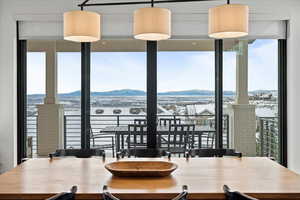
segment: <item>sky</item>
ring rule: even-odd
[[[214,90],[214,52],[192,51],[194,52],[158,52],[158,92],[188,90],[194,89],[203,90]],[[122,89],[127,89],[146,90],[146,52],[98,52],[91,55],[91,91],[106,91]],[[258,90],[277,90],[277,53],[278,51],[277,40],[255,40],[255,42],[249,45],[249,52],[248,83],[249,91]],[[80,53],[58,53],[58,93],[66,93],[80,90],[80,75],[81,71],[80,66]],[[41,94],[45,93],[45,53],[35,53],[29,52],[27,60],[27,86],[28,94]],[[232,51],[226,51],[224,54],[223,76],[224,80],[224,90],[235,91],[236,59],[236,53]]]

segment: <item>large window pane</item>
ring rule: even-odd
[[[81,148],[81,91],[81,56],[80,52],[57,52],[58,76],[58,89],[59,103],[64,105],[64,110],[65,124],[64,131],[66,142],[66,148]],[[69,51],[76,50],[71,48]]]
[[[45,95],[45,52],[28,52],[27,55],[27,136],[32,143],[32,152],[28,152],[28,155],[30,158],[31,154],[36,154],[37,150],[37,104],[43,104]]]
[[[110,126],[122,126],[127,130],[127,124],[133,124],[136,119],[145,119],[146,115],[146,64],[145,41],[127,40],[120,41],[116,40],[114,41],[103,41],[93,44],[93,51],[91,57],[91,142],[91,148],[104,148],[109,155],[111,155],[113,146],[112,145],[116,143],[115,136],[112,132],[107,133],[105,129]],[[123,139],[119,148],[125,148],[126,143]]]
[[[215,97],[214,93],[215,87],[215,65],[214,40],[199,40],[195,41],[187,40],[159,41],[158,64],[158,117],[160,126],[170,126],[170,124],[177,123],[189,125],[195,125],[197,130],[201,129],[201,132],[196,132],[194,140],[189,142],[188,146],[196,148],[215,148]],[[162,142],[162,148],[168,146]],[[171,141],[166,141],[169,143],[174,143]],[[171,151],[172,147],[168,147]]]
[[[279,154],[278,135],[278,63],[278,49],[277,40],[257,39],[259,40],[228,40],[234,44],[232,48],[224,49],[224,103],[225,107],[224,112],[228,114],[230,118],[230,146],[241,152],[245,155],[252,156],[266,156],[278,159]]]

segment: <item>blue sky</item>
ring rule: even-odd
[[[159,52],[158,57],[158,92],[169,91],[174,91],[195,89],[210,90],[214,90],[214,52]],[[92,53],[91,66],[91,91],[106,91],[120,89],[131,89],[146,90],[146,54],[143,52],[103,52],[99,53]],[[277,90],[277,40],[257,40],[249,46],[249,90],[268,89],[273,90]],[[80,53],[58,53],[58,93],[72,92],[80,89]],[[28,84],[28,94],[45,93],[45,53],[28,53],[28,70],[27,74]],[[236,53],[232,52],[224,52],[224,90],[235,90]]]

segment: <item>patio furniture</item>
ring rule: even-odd
[[[191,149],[193,150],[189,150],[186,154],[186,157],[196,157],[194,156],[203,157],[218,157],[229,156],[233,156],[241,158],[243,153],[237,152],[233,149]]]
[[[92,141],[92,147],[95,148],[106,150],[106,149],[110,149],[112,152],[113,157],[115,157],[115,139],[114,135],[100,132],[101,133],[97,134],[94,133],[92,128],[90,128],[90,138]],[[96,141],[98,141],[98,144],[96,144]]]
[[[170,125],[179,124],[177,125],[181,124],[181,119],[176,119],[175,117],[173,118],[160,118],[159,121],[159,125],[162,126],[166,126]]]
[[[61,157],[74,156],[80,158],[88,158],[94,156],[99,156],[105,158],[105,151],[101,149],[59,149],[55,151],[57,152],[51,153],[49,154],[49,158],[52,159],[54,157]]]
[[[231,191],[231,189],[226,185],[224,185],[223,187],[224,193],[225,191],[226,200],[257,200],[257,199],[244,194],[237,191]]]
[[[147,120],[145,119],[134,119],[134,124],[137,125],[146,125],[147,124]]]
[[[182,192],[174,198],[171,200],[187,200],[188,191],[188,187],[187,185],[183,185],[182,188]],[[120,200],[120,199],[111,194],[108,190],[108,189],[107,185],[104,185],[103,188],[103,199],[106,200]]]
[[[215,144],[215,132],[203,132],[202,136],[201,137],[201,141],[202,139],[201,144],[202,142],[201,147],[201,148],[205,148],[207,149],[214,148]]]
[[[125,149],[126,145],[124,144],[127,143],[127,138],[129,134],[128,128],[128,124],[127,126],[123,125],[124,126],[108,126],[104,128],[100,131],[104,132],[102,133],[115,134],[116,143],[115,144],[116,148],[116,152],[118,152],[122,149]],[[206,142],[206,137],[202,138],[203,134],[205,137],[205,134],[210,133],[215,134],[215,129],[209,129],[206,127],[195,125],[194,138],[193,148],[202,148],[206,146],[202,147],[202,143]],[[160,138],[161,140],[161,145],[163,146],[157,146],[160,148],[166,149],[167,151],[167,137],[169,133],[169,126],[157,126],[158,141],[158,143]]]
[[[167,139],[167,151],[168,151],[172,154],[179,154],[179,157],[181,154],[185,154],[185,153],[193,144],[194,137],[195,125],[179,125],[175,124],[177,125],[170,125],[169,127],[169,131]]]
[[[127,149],[130,150],[128,149],[146,148],[147,146],[147,125],[138,125],[133,124],[129,125],[128,126],[128,136],[126,140],[127,142]]]
[[[117,152],[117,159],[126,157],[124,156],[131,157],[143,157],[147,158],[151,157],[155,158],[156,157],[162,157],[167,156],[170,160],[171,156],[170,152],[166,151],[167,150],[157,149],[148,149],[144,148],[146,149],[134,149],[122,150],[119,152]]]
[[[64,192],[56,195],[45,200],[75,200],[75,195],[77,191],[77,186],[73,186],[70,191],[71,192]]]

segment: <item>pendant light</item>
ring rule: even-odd
[[[81,10],[73,11],[68,12],[64,13],[64,39],[67,40],[77,42],[94,42],[100,40],[101,36],[100,23],[101,18],[100,14],[96,13],[97,12],[84,11],[83,8]]]
[[[209,9],[209,36],[213,38],[219,39],[230,38],[235,38],[242,37],[248,35],[249,17],[249,7],[245,5],[237,4],[230,4],[230,1],[228,0],[227,4],[219,6],[212,8]]]
[[[154,0],[152,0],[150,8],[143,8],[137,9],[134,13],[134,25],[133,31],[135,40],[136,39],[143,40],[156,41],[169,39],[171,36],[171,12],[169,9],[154,7]]]

